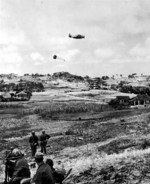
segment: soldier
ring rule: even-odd
[[[14,147],[10,147],[10,150],[7,156],[7,158],[10,158],[14,157],[13,153]]]
[[[47,159],[46,162],[50,167],[52,171],[54,178],[56,182],[57,183],[62,184],[63,180],[65,179],[66,171],[65,172],[64,168],[60,170],[61,169],[58,170],[53,167],[54,163],[53,164],[53,160],[49,159]]]
[[[37,150],[37,146],[39,145],[38,142],[38,138],[33,130],[32,133],[29,139],[30,147],[31,147],[32,157],[34,157]]]
[[[24,178],[30,178],[30,171],[29,166],[26,159],[24,158],[24,154],[22,154],[22,152],[18,149],[14,149],[13,151],[13,155],[14,154],[16,159],[15,166],[11,181],[10,183],[13,184],[20,184],[20,181]]]
[[[50,137],[47,133],[46,135],[44,130],[43,129],[41,136],[40,137],[40,141],[41,151],[43,154],[43,151],[45,155],[46,153],[46,149],[47,141]]]
[[[5,164],[6,168],[5,166],[6,179],[5,177],[6,181],[8,176],[9,177],[11,178],[13,174],[15,165],[15,156],[13,152],[14,149],[15,148],[11,147],[9,152],[8,153],[7,155],[6,153],[6,160]]]
[[[44,157],[43,159],[43,153],[37,152],[35,155],[35,160],[38,166],[38,168],[35,175],[34,176],[31,183],[40,184],[55,184],[55,182],[51,168],[48,166],[49,165],[43,162]]]

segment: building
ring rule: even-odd
[[[137,105],[145,105],[150,104],[150,97],[146,94],[138,94],[138,95],[130,100],[130,104],[134,106]]]
[[[120,95],[116,96],[116,98],[111,100],[109,103],[111,105],[115,107],[128,107],[142,105],[146,106],[146,105],[150,104],[150,97],[146,94],[137,94],[139,95],[132,94],[126,95],[126,94],[124,95]]]
[[[101,89],[102,85],[102,81],[99,77],[95,77],[97,78],[89,79],[87,80],[89,88],[92,89]]]

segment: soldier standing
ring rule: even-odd
[[[14,148],[12,147],[11,147],[9,152],[7,156],[7,152],[6,155],[6,164],[5,162],[6,168],[5,167],[6,176],[5,174],[6,178],[5,177],[6,181],[8,176],[9,177],[11,178],[12,177],[15,165],[14,159],[15,161],[15,156],[13,152]]]
[[[41,152],[45,154],[46,154],[46,150],[47,140],[51,137],[49,135],[45,133],[45,132],[43,129],[41,136],[40,135],[40,140]]]
[[[36,132],[32,131],[32,134],[29,139],[30,147],[31,147],[32,157],[34,157],[37,150],[37,146],[39,145],[38,142],[38,138],[35,133]]]

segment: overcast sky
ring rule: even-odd
[[[132,73],[145,74],[150,74],[150,0],[0,0],[0,73],[15,73],[19,74],[30,73],[34,73],[51,74],[60,71],[67,71],[74,74],[85,76],[85,75],[96,76],[119,74],[127,75]],[[81,34],[85,35],[85,39],[77,40],[68,37],[68,33],[77,34]],[[54,60],[53,55],[59,56],[65,59],[66,62],[58,59]]]

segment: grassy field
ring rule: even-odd
[[[43,128],[51,137],[48,142],[47,151],[48,153],[46,157],[54,158],[54,164],[57,165],[58,159],[62,161],[66,170],[73,168],[71,174],[64,183],[68,184],[107,183],[134,183],[135,180],[138,183],[145,183],[150,181],[149,169],[150,142],[149,138],[150,126],[150,108],[115,110],[104,104],[98,103],[84,99],[72,101],[72,95],[66,94],[64,90],[56,90],[56,89],[49,92],[39,93],[35,93],[32,99],[28,102],[10,103],[0,104],[0,163],[4,163],[5,151],[7,150],[12,146],[20,148],[25,153],[26,157],[30,162],[31,158],[31,154],[30,147],[28,142],[29,136],[32,130],[36,131],[37,135],[40,135]],[[4,165],[1,164],[0,169],[2,181],[4,177]],[[59,98],[65,100],[60,102],[54,100]],[[93,93],[94,98],[97,93],[97,91]]]

